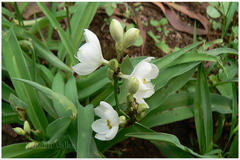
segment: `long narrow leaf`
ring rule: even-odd
[[[196,89],[194,101],[194,116],[197,134],[200,151],[200,153],[206,153],[210,151],[211,151],[213,144],[212,140],[213,136],[213,128],[212,113],[209,90],[207,83],[207,77],[206,77],[203,65],[201,64],[199,67],[197,79]]]

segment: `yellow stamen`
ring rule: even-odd
[[[144,78],[143,83],[146,84],[147,82],[146,78],[145,80]]]
[[[109,129],[113,128],[112,127],[109,120],[107,120],[107,124]]]

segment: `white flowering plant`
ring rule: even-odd
[[[2,124],[16,124],[14,131],[17,135],[25,137],[25,142],[8,145],[2,148],[2,154],[3,158],[24,157],[37,157],[62,158],[74,152],[77,158],[97,158],[104,157],[104,152],[114,145],[130,137],[134,137],[149,140],[167,157],[220,157],[226,152],[214,146],[213,120],[212,115],[214,111],[220,116],[231,115],[236,123],[236,86],[232,84],[232,98],[210,92],[203,62],[208,61],[221,64],[221,60],[217,58],[222,54],[237,54],[236,50],[229,48],[220,48],[213,50],[208,50],[210,44],[215,42],[195,41],[193,44],[160,58],[150,57],[137,57],[133,58],[123,53],[141,37],[139,28],[124,29],[118,20],[113,19],[109,27],[109,31],[112,37],[112,41],[115,45],[115,59],[105,60],[100,43],[101,37],[97,37],[94,31],[87,29],[98,7],[98,3],[77,3],[69,8],[72,15],[70,30],[64,31],[57,20],[59,13],[55,15],[40,1],[38,5],[45,15],[42,19],[38,19],[29,27],[12,24],[5,24],[2,34],[2,48],[3,62],[2,67],[3,79],[11,80],[11,83],[2,82]],[[185,120],[193,117],[195,121],[196,131],[199,147],[199,152],[195,152],[189,147],[182,145],[175,135],[155,131],[150,128]],[[56,29],[62,42],[57,47],[57,56],[53,53],[50,45],[45,41],[41,42],[34,34],[43,20],[48,20],[49,26]],[[239,128],[234,122],[231,129],[231,137],[235,136]],[[194,90],[187,90],[181,89],[190,84],[194,84]],[[43,65],[40,61],[47,61],[47,65]],[[196,70],[197,76],[193,77]],[[84,12],[90,13],[85,15]]]

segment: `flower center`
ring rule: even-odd
[[[143,82],[145,84],[147,84],[147,81],[144,77]]]
[[[107,120],[107,125],[110,130],[112,127],[109,120]]]

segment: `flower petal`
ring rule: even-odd
[[[134,76],[147,79],[153,79],[157,77],[159,70],[156,65],[149,63],[153,58],[154,60],[154,57],[149,57],[145,59],[138,63],[135,67],[131,75],[132,76]]]
[[[97,66],[92,65],[85,63],[80,63],[76,65],[75,65],[72,67],[73,71],[80,75],[87,75],[91,73],[99,67]]]
[[[99,119],[95,121],[91,124],[93,125],[91,126],[94,131],[100,134],[105,134],[110,131],[109,130],[107,123],[107,120],[105,119]]]
[[[86,40],[87,43],[93,43],[97,48],[97,49],[101,51],[101,48],[99,40],[96,35],[97,34],[95,34],[91,31],[87,29],[84,29],[84,36]]]
[[[99,66],[101,65],[103,60],[102,59],[102,55],[101,50],[100,50],[92,43],[85,43],[84,45],[80,47],[77,53],[77,57],[80,62],[83,62],[88,63],[95,66]]]
[[[103,101],[101,101],[99,106],[98,106],[93,110],[95,110],[95,114],[100,117],[104,119],[106,119],[110,121],[112,125],[113,122],[115,125],[116,121],[116,116],[118,119],[118,113],[113,109],[111,105]]]
[[[135,77],[145,78],[148,73],[151,72],[151,64],[147,62],[143,61],[139,62],[141,63],[138,63],[131,74],[131,76],[137,76]]]
[[[149,107],[149,106],[145,101],[144,99],[140,98],[136,98],[137,103],[140,104],[145,104],[148,109]]]
[[[151,72],[149,72],[149,74],[145,77],[148,79],[154,79],[158,76],[159,72],[159,71],[158,67],[154,64],[151,64]]]
[[[115,126],[113,126],[110,131],[106,134],[106,140],[112,140],[116,135],[118,131],[119,126],[117,125]]]
[[[104,134],[98,134],[98,132],[95,136],[95,138],[99,140],[106,141],[107,139],[106,140],[106,135]]]

